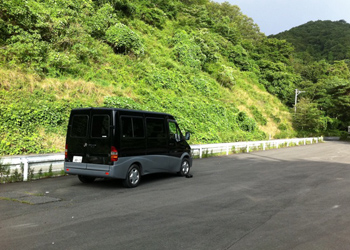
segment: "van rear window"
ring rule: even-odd
[[[94,115],[92,119],[92,127],[91,134],[93,138],[105,138],[109,137],[110,121],[110,119],[108,115]]]
[[[88,116],[84,115],[77,115],[73,116],[72,122],[71,137],[80,137],[85,138],[87,134],[88,124]]]

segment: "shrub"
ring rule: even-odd
[[[224,65],[222,65],[222,69],[218,75],[217,80],[223,86],[228,88],[232,88],[236,83],[236,79],[234,73],[234,69],[230,67],[228,67]]]
[[[228,40],[233,44],[237,44],[241,39],[241,35],[236,23],[232,22],[230,22],[229,17],[224,17],[222,21],[223,22],[217,22],[214,27],[215,31],[224,37]]]
[[[250,109],[252,113],[255,120],[260,124],[264,126],[267,124],[267,120],[266,119],[261,113],[255,106],[250,106]]]
[[[181,81],[185,80],[182,75],[177,73],[174,71],[166,69],[161,69],[153,71],[147,76],[146,76],[144,80],[147,84],[151,85],[154,89],[158,89],[162,88],[167,89],[171,89],[176,91],[180,87]]]
[[[102,7],[97,10],[96,11],[92,16],[88,16],[86,22],[86,28],[92,36],[100,39],[104,37],[107,29],[113,24],[115,24],[117,20],[115,14],[113,13],[114,9],[113,8],[109,3],[104,3]]]
[[[244,112],[239,112],[237,116],[237,119],[239,127],[244,131],[251,132],[252,132],[257,128],[255,120],[247,116],[248,115]]]
[[[165,25],[166,19],[166,15],[161,9],[155,8],[145,8],[144,10],[143,8],[141,15],[141,19],[148,24],[149,24],[156,27],[161,29]]]
[[[65,74],[66,73],[71,73],[75,74],[74,69],[73,71],[74,66],[78,64],[78,60],[75,54],[72,54],[68,52],[62,52],[52,51],[50,52],[49,52],[46,64],[47,65],[46,67],[48,75],[55,77],[58,77]]]
[[[19,63],[30,63],[37,66],[41,66],[44,61],[45,61],[48,51],[50,47],[49,43],[41,40],[40,34],[36,33],[32,33],[26,32],[20,29],[18,34],[13,36],[6,41],[10,44],[1,52],[3,52],[7,62],[13,61]]]
[[[127,54],[128,53],[133,53],[136,55],[142,55],[144,52],[144,46],[142,41],[140,37],[133,31],[127,26],[121,23],[118,23],[113,26],[110,27],[106,32],[106,39],[109,44],[113,47],[115,53]]]
[[[252,63],[250,59],[249,60],[249,55],[248,51],[244,49],[241,45],[238,45],[234,46],[229,56],[230,61],[234,63],[237,67],[244,71],[249,71],[252,67]]]
[[[137,9],[136,5],[129,0],[112,0],[114,1],[109,1],[111,2],[114,9],[118,11],[121,15],[122,16],[130,17],[136,13]],[[104,0],[96,0],[103,3],[106,1]]]
[[[115,96],[113,97],[106,97],[104,101],[104,105],[105,107],[116,108],[130,109],[143,110],[141,109],[145,110],[145,107],[144,107],[140,104],[136,102],[132,99],[127,97],[123,97]]]
[[[281,124],[279,124],[278,129],[283,131],[286,130],[287,130],[287,125],[283,123]]]
[[[206,56],[202,53],[200,46],[187,34],[187,32],[183,30],[175,34],[174,39],[173,37],[172,42],[174,45],[174,55],[176,59],[184,65],[187,66],[197,69],[200,69],[205,61],[206,60]]]
[[[190,78],[191,85],[192,84],[201,94],[206,96],[217,97],[219,96],[219,92],[217,88],[218,87],[217,83],[210,78],[199,76],[201,75],[195,75]]]

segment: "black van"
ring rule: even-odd
[[[192,165],[191,149],[189,145],[186,141],[191,136],[188,132],[183,136],[173,116],[165,113],[161,113],[111,108],[81,108],[83,109],[72,109],[69,121],[66,140],[65,157],[64,169],[66,174],[78,175],[80,181],[84,183],[92,182],[98,177],[124,179],[123,184],[127,187],[136,187],[139,183],[142,175],[162,172],[175,173],[182,175],[187,175]]]

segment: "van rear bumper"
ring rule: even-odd
[[[101,169],[98,169],[98,165],[94,164],[94,166],[92,169],[88,167],[84,167],[88,164],[80,164],[69,162],[65,162],[64,165],[64,170],[66,174],[73,175],[80,175],[96,177],[104,178],[108,178],[125,179],[126,177],[126,173],[124,169],[119,167],[115,165],[107,166],[109,165],[101,165]]]

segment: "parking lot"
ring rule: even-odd
[[[24,183],[0,184],[0,249],[348,249],[350,244],[350,166],[349,143],[333,141],[319,144],[233,155],[194,160],[192,171],[193,178],[188,178],[161,174],[144,177],[139,187],[132,189],[125,189],[119,181],[99,180],[91,184],[82,184],[74,175]]]

